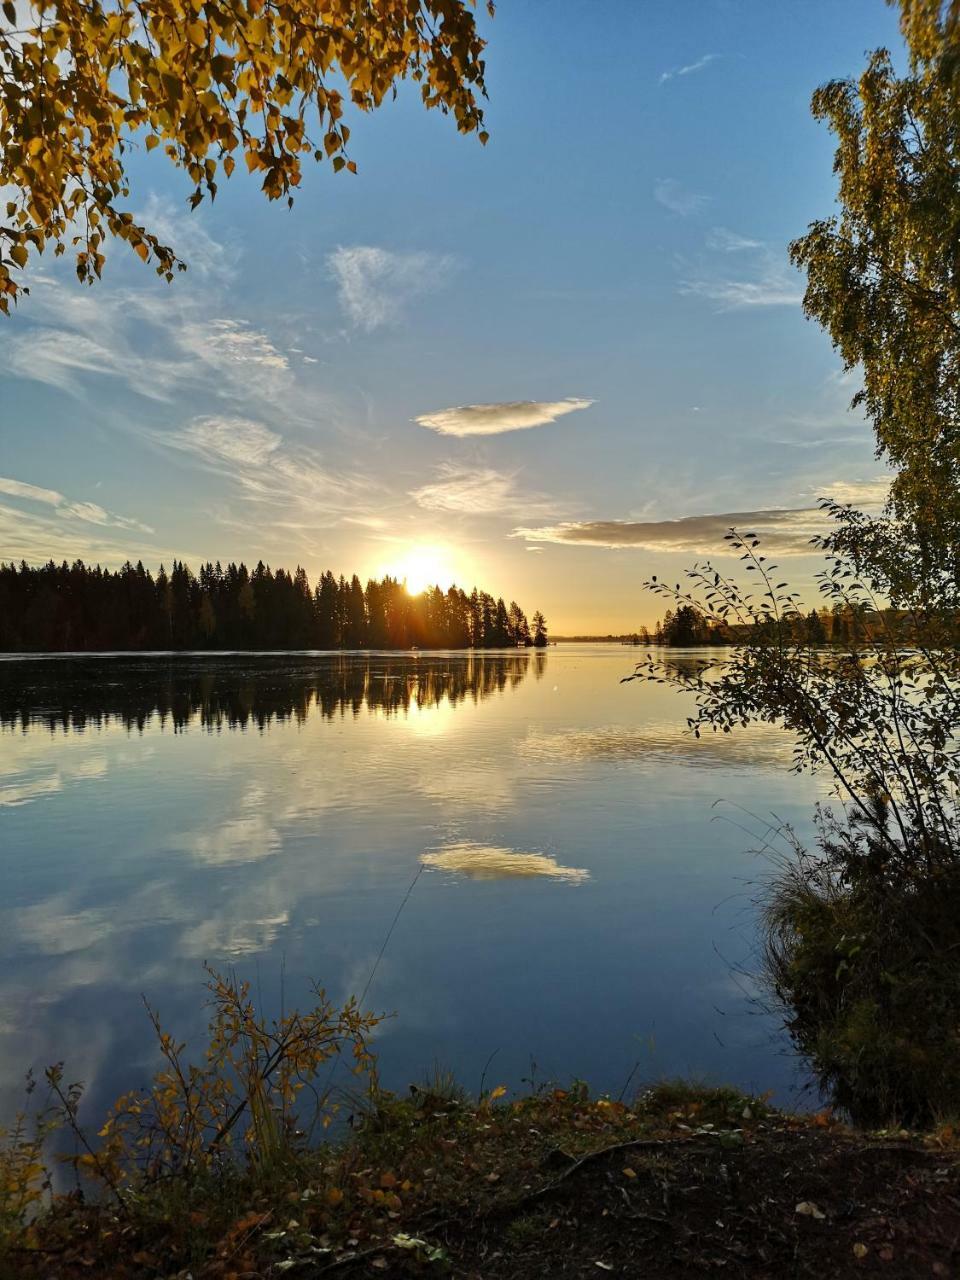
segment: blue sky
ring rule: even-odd
[[[809,114],[809,95],[822,80],[860,72],[869,48],[900,45],[894,12],[881,0],[698,0],[666,5],[639,0],[516,0],[486,19],[490,142],[485,149],[406,92],[375,115],[351,121],[358,177],[311,169],[292,211],[267,203],[245,173],[223,184],[215,205],[186,213],[187,186],[156,154],[133,161],[134,201],[191,265],[171,286],[156,280],[122,244],[112,246],[104,281],[90,290],[74,282],[68,264],[44,262],[15,315],[0,324],[0,558],[122,560],[241,559],[367,575],[389,570],[477,584],[545,611],[556,632],[621,630],[651,621],[659,607],[640,587],[649,572],[671,575],[717,544],[732,512],[769,531],[770,546],[794,556],[817,524],[811,509],[822,492],[872,503],[884,486],[868,426],[845,408],[854,392],[823,334],[801,315],[802,281],[787,264],[786,243],[834,207],[831,137]],[[796,558],[796,576],[810,578],[810,559]]]

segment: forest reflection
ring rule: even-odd
[[[39,660],[0,661],[0,726],[8,729],[41,727],[73,732],[117,722],[141,732],[151,723],[177,731],[195,725],[207,730],[267,728],[274,722],[304,722],[314,713],[328,719],[360,716],[364,710],[389,716],[483,700],[519,685],[529,674],[541,678],[547,659],[545,652],[526,649],[506,652],[474,651],[450,653],[353,653],[329,655],[119,655]]]

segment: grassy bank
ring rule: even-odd
[[[288,1152],[266,1176],[256,1163],[147,1181],[126,1190],[120,1200],[94,1202],[75,1191],[57,1198],[23,1232],[9,1234],[2,1264],[4,1277],[215,1278],[418,1275],[513,1277],[624,1275],[668,1277],[720,1272],[739,1276],[956,1275],[960,1230],[960,1152],[949,1129],[926,1135],[854,1132],[824,1115],[796,1119],[730,1090],[661,1085],[643,1093],[633,1105],[591,1098],[584,1087],[471,1104],[451,1091],[414,1090],[405,1099],[383,1094],[372,1100],[342,1143]]]
[[[548,1087],[514,1100],[502,1086],[471,1100],[446,1078],[397,1096],[381,1089],[367,1039],[377,1020],[351,1004],[338,1009],[318,991],[314,1008],[269,1023],[254,1009],[246,986],[210,973],[210,1035],[201,1061],[193,1063],[151,1012],[163,1065],[149,1089],[120,1098],[94,1135],[80,1125],[80,1091],[54,1066],[30,1095],[42,1099],[0,1143],[0,1275],[5,1280],[153,1280],[267,1280],[272,1277],[445,1275],[495,1278],[614,1275],[670,1277],[722,1271],[739,1276],[956,1275],[960,1254],[960,1144],[946,1125],[926,1133],[853,1131],[829,1115],[791,1117],[730,1089],[660,1083],[628,1102],[591,1096],[586,1086]],[[334,1093],[333,1076],[352,1064],[354,1085]],[[343,1105],[337,1129],[326,1128]]]

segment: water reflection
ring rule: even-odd
[[[546,855],[460,841],[452,843],[441,849],[425,853],[420,862],[427,868],[464,875],[472,879],[484,880],[517,877],[521,878],[537,876],[557,879],[576,884],[589,880],[589,870],[559,865],[556,859]]]
[[[519,650],[437,654],[235,655],[126,655],[13,660],[0,660],[0,725],[7,728],[44,725],[50,729],[77,730],[117,722],[142,732],[153,720],[176,731],[195,723],[209,730],[254,727],[263,730],[275,722],[304,722],[314,709],[327,719],[368,710],[389,715],[483,700],[518,685],[530,671],[542,676],[545,655]]]
[[[370,999],[375,1008],[399,1014],[381,1031],[382,1064],[387,1085],[402,1087],[439,1061],[470,1081],[497,1046],[500,1079],[519,1084],[534,1056],[545,1073],[617,1090],[646,1044],[658,1046],[642,1074],[705,1074],[764,1089],[784,1081],[781,1059],[716,953],[743,955],[730,931],[750,928],[728,903],[745,871],[743,834],[709,823],[719,796],[800,824],[812,797],[784,766],[782,743],[734,736],[700,743],[683,735],[684,702],[663,687],[619,683],[632,664],[625,650],[573,648],[541,652],[463,653],[0,660],[0,1125],[16,1106],[24,1068],[66,1058],[71,1078],[86,1079],[96,1110],[145,1077],[156,1061],[139,998],[146,993],[178,1035],[203,1033],[202,961],[235,966],[270,998],[303,999],[316,979],[338,1000],[364,989],[389,933]]]
[[[525,747],[531,758],[576,764],[591,761],[645,763],[651,766],[682,763],[700,768],[727,769],[735,765],[766,767],[789,767],[793,758],[791,738],[777,726],[757,725],[726,735],[704,731],[698,739],[676,720],[638,726],[608,725],[590,729],[571,729],[549,734],[532,733]]]

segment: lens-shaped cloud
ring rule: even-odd
[[[756,532],[767,548],[782,554],[811,554],[810,538],[828,531],[831,522],[819,508],[798,509],[773,509],[690,516],[672,520],[652,521],[605,520],[566,522],[549,526],[516,529],[511,536],[523,538],[529,542],[592,546],[612,549],[635,548],[650,551],[681,552],[704,554],[721,552],[725,549],[724,536],[733,528],[743,532]]]
[[[594,403],[592,399],[569,398],[554,402],[518,401],[458,406],[418,416],[415,420],[420,425],[444,435],[460,437],[493,435],[536,427],[554,422],[560,417],[575,411],[587,408]]]

